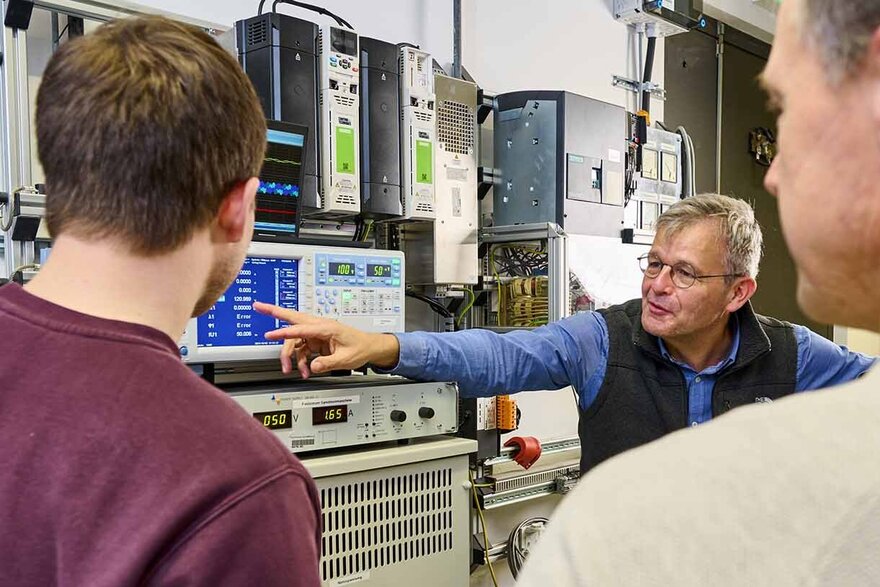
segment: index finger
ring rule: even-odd
[[[300,312],[286,308],[284,308],[271,304],[255,301],[252,307],[258,312],[265,315],[269,315],[278,319],[283,320],[291,324],[299,324],[312,322],[316,319],[309,314]]]

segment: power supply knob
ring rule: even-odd
[[[406,421],[406,412],[399,410],[391,410],[390,417],[393,422],[398,422],[398,423]]]
[[[435,413],[434,409],[429,407],[420,407],[418,413],[419,416],[424,419],[430,419],[434,417]]]

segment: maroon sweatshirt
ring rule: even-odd
[[[320,505],[313,482],[301,463],[240,407],[181,363],[174,340],[153,328],[80,314],[35,297],[14,284],[0,287],[0,585],[120,586],[125,585],[214,585],[311,586],[319,584]]]

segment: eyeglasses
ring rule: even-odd
[[[721,274],[711,275],[698,275],[693,267],[689,263],[681,262],[670,265],[661,261],[657,257],[647,254],[638,258],[640,269],[646,276],[653,279],[660,275],[664,267],[668,266],[671,270],[671,278],[674,285],[681,289],[686,289],[692,287],[697,280],[713,278],[730,277],[739,277],[743,275],[742,273]]]

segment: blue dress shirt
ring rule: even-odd
[[[596,311],[576,315],[530,331],[518,331],[502,334],[476,329],[452,333],[434,333],[418,332],[396,334],[400,344],[399,363],[392,373],[419,380],[457,381],[464,397],[484,397],[533,390],[554,390],[570,385],[577,391],[580,408],[587,409],[595,400],[604,380],[609,354],[609,334],[604,317]],[[795,392],[810,391],[855,379],[873,365],[875,358],[850,351],[796,324],[794,330],[798,350]],[[740,344],[739,327],[736,323],[730,354],[718,364],[697,372],[687,365],[672,359],[661,340],[659,349],[663,357],[679,366],[687,382],[689,393],[689,423],[694,426],[712,419],[711,398],[715,383],[726,367],[736,359]]]

